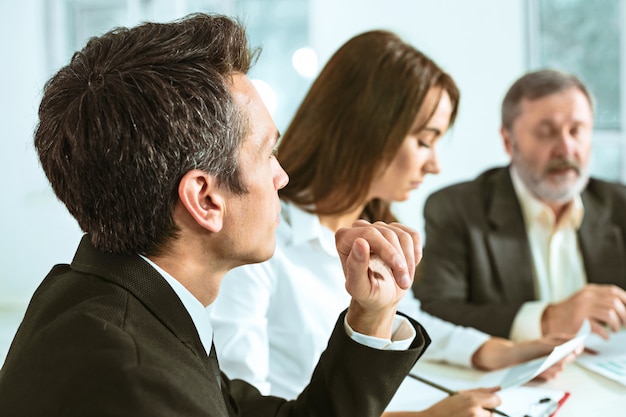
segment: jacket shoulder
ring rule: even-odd
[[[587,186],[585,190],[585,193],[595,196],[599,198],[626,199],[626,185],[618,182],[612,182],[595,178],[590,178]]]
[[[434,192],[427,198],[427,202],[431,201],[451,200],[460,199],[465,200],[469,197],[474,197],[483,195],[493,188],[494,184],[504,181],[510,181],[510,178],[507,167],[498,167],[489,169],[481,173],[474,179],[457,183],[444,187],[439,190]]]

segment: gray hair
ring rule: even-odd
[[[563,71],[551,69],[544,69],[525,74],[512,85],[504,97],[501,109],[502,127],[510,132],[515,119],[521,114],[521,102],[525,99],[534,100],[572,88],[577,88],[587,97],[593,112],[593,100],[592,96],[583,82],[574,75]]]

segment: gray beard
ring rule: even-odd
[[[542,201],[559,204],[563,204],[571,201],[574,196],[578,195],[583,191],[587,184],[589,179],[589,172],[587,167],[580,167],[578,174],[578,178],[573,183],[564,176],[552,176],[552,180],[548,180],[546,173],[537,174],[525,161],[514,154],[512,164],[516,170],[520,178],[532,194]]]

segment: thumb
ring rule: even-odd
[[[346,260],[346,288],[352,297],[360,292],[360,288],[368,284],[368,280],[362,278],[368,276],[368,269],[370,254],[370,246],[366,240],[358,238],[353,243],[350,254]]]

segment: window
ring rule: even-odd
[[[598,0],[593,2],[585,0],[528,0],[529,65],[531,69],[549,67],[561,69],[575,74],[585,82],[595,99],[595,127],[591,170],[593,175],[610,180],[626,181],[626,96],[625,92],[626,80],[625,64],[626,60],[625,26],[626,22],[624,1],[618,0]]]
[[[308,47],[309,41],[308,0],[98,0],[53,0],[46,3],[48,20],[47,27],[49,48],[48,67],[51,72],[68,62],[74,51],[81,49],[90,37],[101,34],[117,26],[133,26],[143,21],[170,21],[193,12],[219,13],[237,16],[246,25],[251,45],[262,49],[261,57],[249,74],[281,131],[285,129],[317,72],[317,61],[315,53]]]
[[[286,128],[308,89],[312,79],[317,73],[317,59],[315,53],[309,47],[309,35],[308,0],[236,0],[234,13],[245,23],[252,46],[262,47],[261,57],[252,69],[250,75],[281,132]]]

